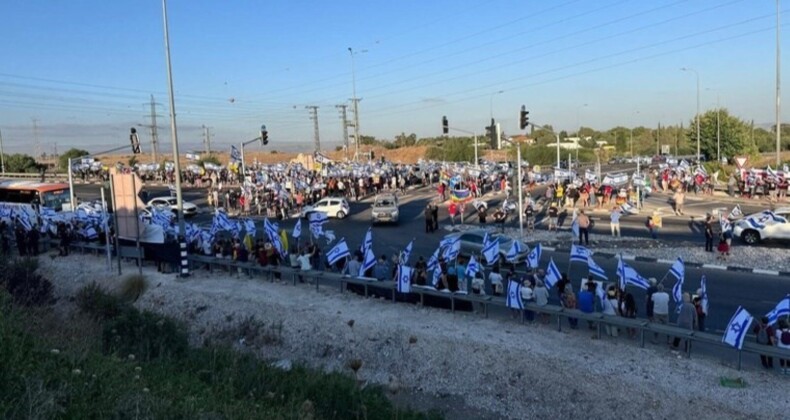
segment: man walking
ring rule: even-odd
[[[713,247],[713,240],[714,236],[713,225],[713,216],[709,213],[706,215],[704,232],[705,234],[705,251],[710,252],[714,252]]]
[[[673,197],[673,198],[675,205],[675,215],[679,215],[677,216],[683,215],[683,209],[685,197],[685,194],[682,189],[678,189],[675,193]]]
[[[612,236],[617,237],[621,237],[620,229],[620,225],[619,221],[622,214],[619,207],[615,206],[612,211],[610,218],[610,222],[611,232]]]

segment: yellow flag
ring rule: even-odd
[[[253,239],[251,235],[245,235],[244,240],[244,245],[247,249],[248,251],[252,251],[253,249]]]
[[[287,252],[289,250],[288,237],[288,236],[285,230],[281,230],[280,233],[281,242],[284,250]]]

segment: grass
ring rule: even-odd
[[[66,319],[52,310],[23,308],[14,305],[7,292],[0,293],[0,418],[17,419],[161,418],[174,419],[212,418],[233,419],[409,419],[440,418],[436,413],[426,414],[395,409],[380,387],[360,387],[354,377],[338,373],[327,374],[298,366],[288,371],[276,369],[252,356],[219,346],[192,348],[186,346],[186,332],[183,326],[165,317],[137,310],[120,299],[116,300],[97,286],[90,286],[81,292],[81,311]]]

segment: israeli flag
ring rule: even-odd
[[[368,249],[365,253],[363,263],[360,268],[358,275],[360,277],[364,277],[364,274],[369,270],[374,267],[376,263],[376,259],[372,249]]]
[[[753,321],[753,317],[743,307],[739,306],[735,313],[729,322],[723,337],[722,342],[740,350],[742,348],[744,340],[751,324]]]
[[[527,260],[530,268],[535,269],[538,267],[542,252],[542,248],[539,242],[528,255]]]
[[[240,151],[237,149],[235,145],[232,145],[231,148],[230,159],[232,163],[242,162],[240,161],[242,160]]]
[[[520,241],[514,240],[509,250],[506,255],[506,260],[511,263],[515,263],[518,256],[520,254],[524,251],[524,248]]]
[[[579,235],[580,230],[579,226],[578,219],[574,219],[571,225],[571,230],[574,236],[574,238],[577,238]]]
[[[769,325],[773,325],[781,318],[790,316],[790,293],[777,304],[773,310],[766,314],[769,320]]]
[[[311,224],[322,224],[328,221],[328,217],[325,213],[319,212],[314,212],[309,214],[309,220]]]
[[[338,261],[343,258],[348,257],[350,254],[349,250],[345,241],[345,239],[342,239],[328,252],[326,257],[330,265],[334,265]]]
[[[229,231],[232,230],[231,222],[228,217],[227,213],[217,210],[215,213],[214,218],[212,224],[212,230],[216,231],[221,230]]]
[[[414,240],[412,240],[401,253],[400,258],[400,264],[404,264],[408,263],[409,258],[412,251],[413,245]]]
[[[750,226],[751,227],[757,229],[762,229],[766,227],[766,225],[762,223],[753,217],[746,219],[746,221]]]
[[[703,166],[699,165],[695,170],[694,174],[697,175],[701,175],[705,177],[708,177],[708,174],[706,170]]]
[[[467,265],[467,267],[465,273],[466,276],[474,278],[477,273],[481,271],[481,267],[480,265],[472,255]]]
[[[732,219],[739,218],[743,216],[743,213],[741,209],[740,204],[737,204],[731,211],[728,218]]]
[[[460,253],[460,249],[461,245],[459,236],[452,241],[444,252],[444,258],[448,261],[452,261],[456,259]]]
[[[550,261],[546,271],[546,275],[544,280],[547,290],[553,288],[556,283],[561,279],[561,274],[559,270],[554,262],[552,257]]]
[[[279,237],[278,231],[278,227],[277,225],[270,222],[268,218],[264,218],[264,231],[268,238],[273,242],[275,237]]]
[[[367,249],[373,248],[372,247],[373,242],[372,235],[372,227],[369,227],[367,231],[363,240],[363,242],[360,248],[361,253],[366,253]]]
[[[685,270],[683,261],[681,257],[678,257],[669,270],[669,274],[671,274],[682,283],[683,282]]]
[[[587,263],[590,256],[592,256],[592,252],[588,249],[582,246],[578,245],[572,244],[570,255],[570,262],[578,262]]]
[[[523,310],[524,306],[521,297],[521,290],[522,286],[519,282],[511,280],[508,285],[507,306],[512,309]]]
[[[624,215],[629,214],[631,213],[634,208],[629,202],[624,202],[626,203],[622,204],[620,208]]]
[[[484,242],[484,246],[482,254],[486,260],[487,265],[492,265],[498,261],[499,257],[499,241],[495,238],[489,241],[488,243]]]
[[[397,291],[400,293],[410,293],[411,283],[411,278],[413,270],[412,268],[404,265],[398,265],[397,286]]]
[[[323,232],[323,235],[327,242],[327,244],[328,244],[334,241],[336,237],[334,233],[334,231],[328,230]]]
[[[256,235],[256,229],[254,221],[250,219],[246,219],[244,222],[244,226],[246,233],[254,238]]]
[[[441,247],[437,247],[437,248],[434,252],[429,259],[427,263],[427,269],[428,271],[432,271],[435,267],[439,265],[439,258]]]
[[[703,274],[700,281],[700,297],[702,309],[703,313],[707,315],[708,313],[708,297],[706,283],[706,276]]]
[[[679,305],[682,303],[682,294],[683,282],[683,278],[681,277],[682,278],[678,278],[675,284],[672,289],[673,295],[673,299],[676,304]]]
[[[619,285],[620,289],[623,290],[630,284],[647,291],[650,285],[649,281],[638,273],[635,269],[631,267],[622,260],[622,256],[619,255],[617,273],[620,280]]]
[[[608,279],[605,272],[603,268],[602,268],[593,260],[592,256],[588,256],[588,264],[589,274],[607,281]]]
[[[98,238],[98,234],[96,230],[92,227],[88,227],[84,232],[86,239],[90,240],[94,240]]]
[[[720,218],[720,224],[721,232],[726,232],[731,230],[732,229],[732,225],[727,218]]]
[[[20,223],[25,230],[26,231],[28,231],[32,230],[32,224],[30,220],[30,217],[27,212],[23,211],[19,211],[18,214],[18,219]]]
[[[300,238],[302,229],[302,222],[301,217],[299,220],[298,218],[296,225],[295,224],[292,234],[292,238],[296,239]]]
[[[319,238],[324,235],[323,229],[323,225],[321,224],[311,224],[313,223],[309,224],[309,229],[311,233],[311,235],[315,238]]]

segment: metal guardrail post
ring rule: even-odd
[[[742,350],[738,349],[737,352],[737,370],[740,371],[742,367]]]
[[[561,313],[558,312],[557,317],[558,331],[561,332],[562,330],[562,318]]]
[[[602,334],[601,335],[602,326],[602,322],[598,322],[597,325],[597,339],[599,339],[600,341]]]

